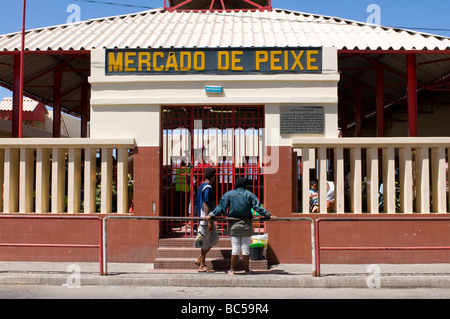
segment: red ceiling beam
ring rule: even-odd
[[[48,50],[42,51],[38,50],[34,51],[27,51],[29,50],[25,51],[25,55],[67,55],[65,56],[72,55],[90,55],[91,51],[89,50]],[[0,55],[21,55],[20,51],[0,51]]]
[[[403,54],[401,55],[407,54],[411,54],[415,55],[420,54],[450,54],[450,49],[444,50],[358,50],[344,49],[340,49],[339,51],[338,49],[338,54],[359,55],[364,54]]]

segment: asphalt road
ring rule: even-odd
[[[226,300],[253,299],[260,301],[267,299],[450,299],[450,289],[359,289],[347,288],[343,289],[317,288],[302,289],[294,288],[203,288],[181,287],[149,287],[99,286],[82,286],[78,288],[70,288],[66,286],[0,285],[0,299],[7,299],[172,299],[191,300],[214,299]]]

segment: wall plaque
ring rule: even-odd
[[[280,134],[324,134],[324,107],[287,106],[283,106],[280,110]]]

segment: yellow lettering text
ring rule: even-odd
[[[242,71],[243,69],[243,67],[241,66],[236,65],[241,63],[241,59],[239,58],[237,58],[237,56],[241,56],[243,55],[243,51],[233,51],[232,54],[232,70],[235,71]]]
[[[256,70],[259,71],[261,63],[267,63],[269,59],[269,56],[267,51],[257,51],[256,54]]]
[[[308,51],[307,54],[307,70],[313,70],[311,71],[319,70],[319,68],[318,66],[314,66],[311,64],[317,62],[317,59],[312,57],[312,55],[318,55],[319,52],[316,50],[312,50],[314,51]]]
[[[304,51],[299,51],[301,52],[297,55],[294,51],[291,51],[291,53],[295,60],[293,65],[291,69],[291,71],[295,70],[297,66],[301,69],[299,70],[304,70],[304,68],[300,61],[304,53]]]
[[[171,68],[175,69],[174,70],[174,71],[178,71],[178,64],[175,53],[174,52],[170,52],[169,55],[166,65],[165,71],[167,71]]]
[[[282,66],[279,66],[275,65],[275,64],[280,62],[280,58],[276,57],[282,54],[282,51],[271,51],[271,70],[274,71],[280,71],[282,70]]]
[[[194,55],[194,70],[197,71],[204,71],[206,67],[205,64],[205,60],[206,60],[204,52],[195,52]]]
[[[190,71],[192,68],[192,57],[191,52],[180,52],[180,71]],[[186,64],[185,62],[186,60]]]
[[[143,65],[146,65],[147,71],[150,71],[151,69],[150,60],[151,56],[149,52],[139,52],[139,56],[138,71],[140,71],[140,73],[143,69]]]
[[[230,56],[228,51],[219,51],[218,54],[218,70],[221,71],[228,71],[230,67],[229,63],[230,57]],[[225,60],[225,61],[222,60],[226,59]]]
[[[126,52],[125,55],[125,71],[128,72],[132,72],[136,71],[136,68],[132,67],[129,66],[135,62],[133,59],[129,59],[136,56],[136,52]]]
[[[109,72],[123,72],[123,54],[122,52],[118,52],[117,54],[117,58],[116,60],[114,52],[110,52],[109,55]]]
[[[158,58],[164,58],[164,53],[162,52],[155,52],[153,55],[153,67],[154,71],[164,71],[164,66],[162,65],[158,65]]]

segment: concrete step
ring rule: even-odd
[[[159,239],[159,247],[162,248],[194,248],[195,238],[191,238],[188,237],[184,238],[165,238]],[[217,248],[227,248],[231,249],[231,241],[229,237],[222,237],[224,238],[220,238],[218,244],[214,247]]]
[[[195,238],[164,238],[159,240],[159,246],[156,259],[154,262],[154,269],[189,270],[197,270],[198,266],[194,264],[200,255],[200,249],[194,247]],[[231,241],[229,237],[220,238],[219,243],[208,252],[206,261],[206,265],[216,271],[229,270],[231,263]],[[250,268],[256,270],[268,270],[268,263],[264,253],[264,259],[260,260],[250,260]],[[243,268],[243,261],[241,256],[238,265],[238,270]]]
[[[157,258],[154,262],[154,269],[166,269],[189,270],[197,270],[198,266],[195,263],[196,259],[186,258]],[[206,266],[217,271],[229,270],[231,263],[230,258],[206,258]],[[250,269],[255,270],[268,270],[268,263],[266,259],[261,260],[250,260]],[[243,270],[243,261],[241,257],[238,263],[237,270]]]
[[[190,259],[196,258],[200,256],[200,248],[188,248],[184,247],[180,249],[179,247],[161,247],[158,249],[157,256],[159,258],[192,258]],[[208,253],[208,258],[231,258],[231,248],[221,248],[213,247]]]

